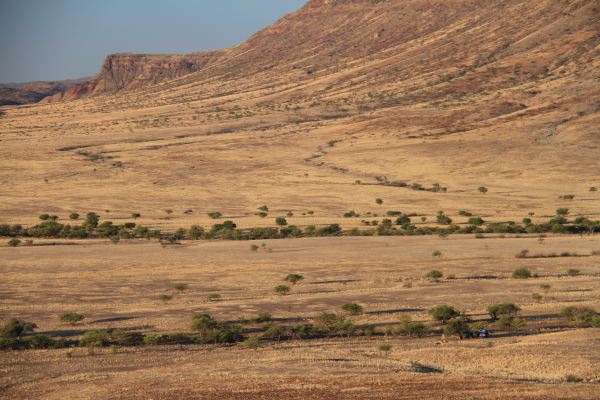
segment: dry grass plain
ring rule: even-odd
[[[177,246],[162,246],[156,242],[136,241],[117,244],[101,241],[77,241],[70,245],[0,248],[3,281],[0,285],[3,317],[18,316],[39,323],[39,331],[72,339],[92,329],[119,328],[155,332],[187,332],[192,315],[205,311],[225,321],[254,317],[261,312],[270,312],[279,325],[306,320],[323,312],[339,312],[342,304],[353,300],[365,306],[366,314],[350,318],[356,323],[372,323],[381,333],[407,315],[436,328],[425,310],[443,302],[467,311],[477,320],[486,318],[486,305],[507,300],[519,304],[529,325],[519,333],[496,332],[490,339],[440,342],[440,334],[425,338],[383,337],[299,341],[266,344],[257,350],[237,346],[172,346],[97,350],[97,355],[89,355],[86,349],[76,349],[70,359],[66,357],[67,350],[2,352],[3,372],[1,383],[5,398],[96,398],[146,399],[150,398],[275,399],[287,396],[300,399],[341,398],[380,399],[432,397],[436,398],[537,399],[553,398],[594,399],[600,384],[599,329],[576,329],[558,313],[562,307],[575,304],[600,308],[600,256],[590,254],[600,248],[599,236],[549,236],[540,242],[538,237],[493,237],[478,239],[469,234],[446,237],[315,238],[265,241],[267,250],[252,253],[247,242],[185,242]],[[289,273],[301,273],[306,279],[287,296],[274,295],[273,289]],[[581,256],[553,259],[517,259],[514,255],[524,248],[539,253],[571,251]],[[86,314],[86,319],[75,327],[60,322],[57,317],[66,310]],[[509,278],[513,268],[525,266],[540,277],[522,280]],[[435,268],[452,277],[436,283],[423,278],[426,272]],[[433,373],[414,372],[411,361],[440,370]],[[382,342],[394,345],[387,357],[376,348]],[[580,277],[563,276],[568,267],[581,270]],[[159,294],[172,294],[174,299],[166,303],[159,300]],[[178,283],[187,283],[189,288],[181,293],[173,287]],[[583,382],[565,383],[566,375],[573,375]],[[221,301],[207,301],[208,294],[221,294]],[[541,301],[531,299],[534,291],[544,295]],[[441,250],[442,258],[432,257],[433,250]],[[539,288],[543,283],[552,286],[547,292]]]
[[[600,216],[600,180],[599,25],[597,0],[483,2],[474,0],[348,1],[315,1],[227,52],[228,58],[195,73],[134,90],[57,103],[2,108],[0,118],[0,224],[36,224],[41,213],[57,214],[63,223],[71,213],[98,212],[103,221],[132,222],[131,213],[142,214],[135,222],[167,232],[232,219],[242,228],[274,225],[274,217],[293,212],[287,221],[300,227],[340,223],[345,230],[360,225],[360,219],[381,220],[388,209],[416,214],[431,223],[439,209],[463,225],[462,209],[489,221],[518,221],[532,213],[534,222],[547,221],[560,206],[570,210],[569,219]],[[285,342],[251,350],[239,345],[231,347],[173,346],[100,350],[93,356],[80,348],[68,359],[67,350],[0,352],[0,396],[7,399],[355,399],[596,399],[600,390],[599,329],[575,329],[557,313],[567,304],[600,308],[600,250],[600,236],[497,237],[481,239],[463,235],[447,237],[345,237],[265,241],[268,251],[251,252],[248,242],[188,241],[165,248],[155,241],[60,241],[34,240],[34,246],[0,247],[0,320],[18,316],[38,323],[42,332],[73,339],[91,329],[126,328],[152,332],[187,332],[193,314],[206,311],[221,319],[235,320],[269,311],[282,325],[336,310],[347,301],[360,302],[368,312],[353,321],[375,324],[382,332],[406,314],[431,324],[426,308],[442,303],[452,304],[483,320],[487,304],[508,300],[520,304],[529,325],[519,334],[496,333],[491,339],[441,342],[439,336],[416,339],[383,337]],[[287,296],[276,296],[272,288],[291,272],[307,278]],[[381,178],[448,188],[442,193],[379,185]],[[514,256],[525,248],[532,253],[577,252],[577,257],[518,259]],[[74,328],[60,323],[57,316],[66,311],[82,312],[87,318]],[[509,278],[515,267],[529,267],[540,278],[519,280]],[[423,277],[433,267],[455,278],[433,283]],[[439,373],[414,372],[411,361],[439,369]],[[375,348],[383,341],[394,347],[387,357]],[[263,219],[255,215],[259,206],[269,205],[269,216]],[[569,267],[581,270],[579,277],[562,276]],[[188,283],[189,289],[181,293],[173,290],[176,283]],[[361,218],[342,218],[349,209],[361,213]],[[223,219],[210,220],[207,212],[222,211]],[[222,301],[208,302],[208,294],[221,294]],[[174,295],[168,303],[158,300],[161,293]],[[485,196],[476,190],[482,185],[490,190]],[[535,291],[543,295],[539,302],[531,298]],[[583,381],[565,382],[567,374]]]

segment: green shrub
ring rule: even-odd
[[[513,271],[512,276],[514,278],[523,279],[530,278],[531,276],[531,272],[526,268],[518,268]]]
[[[111,341],[121,346],[136,346],[144,344],[145,340],[144,335],[140,332],[131,331],[117,330],[112,333],[111,337]]]
[[[266,205],[264,205],[260,207],[257,209],[264,212],[268,212],[269,210],[268,206]]]
[[[7,242],[10,247],[18,247],[21,243],[21,241],[20,240],[16,238],[12,238]]]
[[[345,218],[349,218],[358,217],[361,216],[353,210],[352,210],[343,214],[344,219]]]
[[[478,191],[483,194],[486,194],[488,192],[488,188],[487,188],[483,186],[482,186],[478,188]]]
[[[34,332],[37,327],[36,323],[28,322],[20,319],[10,318],[0,329],[0,337],[7,338],[17,338]]]
[[[434,320],[440,321],[445,324],[452,318],[459,316],[461,314],[454,307],[447,305],[438,305],[428,310],[428,314],[431,315]]]
[[[266,339],[270,339],[279,341],[284,335],[284,329],[278,326],[274,325],[269,325],[263,334],[262,337]]]
[[[85,318],[82,314],[71,312],[66,312],[68,313],[64,313],[59,317],[62,322],[71,323],[69,324],[74,324],[81,321]]]
[[[204,234],[204,228],[200,226],[196,225],[192,225],[194,226],[191,226],[188,232],[189,237],[193,240],[197,240],[201,238]]]
[[[383,204],[383,200],[380,198],[378,198],[375,200],[376,204],[381,205]]]
[[[278,217],[275,219],[275,223],[279,226],[286,226],[288,224],[286,218],[284,217]]]
[[[391,344],[387,343],[382,343],[377,346],[377,349],[383,353],[387,356],[389,354],[393,347]]]
[[[182,292],[188,289],[189,287],[189,285],[185,283],[179,283],[174,285],[174,289],[178,291]]]
[[[80,342],[81,345],[87,347],[104,347],[110,344],[110,338],[109,334],[105,331],[99,330],[91,331],[85,333],[82,338]]]
[[[437,215],[436,218],[438,224],[441,224],[448,225],[452,223],[452,219],[444,214],[444,213],[440,211]]]
[[[347,303],[342,306],[342,309],[352,315],[358,315],[363,314],[364,310],[362,306],[356,303]]]
[[[254,349],[258,348],[260,345],[260,338],[257,336],[250,336],[243,342],[245,347],[249,348]]]
[[[497,323],[499,327],[513,331],[519,330],[525,327],[527,323],[524,319],[517,317],[512,317],[508,315],[503,315],[498,318]]]
[[[412,321],[411,317],[406,316],[401,319],[401,322],[399,332],[402,334],[410,336],[415,336],[420,337],[425,333],[426,327],[424,323],[415,321]]]
[[[568,215],[569,213],[569,209],[567,208],[558,208],[556,211],[556,215],[559,216],[564,217]]]
[[[532,299],[536,301],[538,301],[542,300],[543,296],[541,294],[537,293],[533,293],[532,295]]]
[[[571,319],[577,326],[582,327],[600,327],[600,315],[593,309],[589,307],[581,306],[571,306],[561,309],[561,316],[567,317]]]
[[[295,285],[296,284],[301,281],[305,279],[304,278],[302,275],[298,274],[288,274],[284,280],[291,283]]]
[[[276,287],[275,285],[274,291],[278,294],[282,295],[286,295],[290,292],[291,288],[289,286],[285,285],[277,285]]]
[[[498,303],[500,304],[495,304],[487,306],[487,310],[492,320],[496,320],[500,316],[509,316],[511,317],[516,315],[522,310],[519,306],[513,303]]]
[[[164,302],[167,302],[173,299],[173,296],[171,295],[165,294],[161,294],[159,297],[160,300]]]
[[[215,211],[207,213],[208,217],[212,219],[218,219],[222,217],[222,213],[217,211]]]
[[[260,313],[254,321],[257,323],[267,323],[271,321],[272,319],[272,317],[270,313],[266,313]]]
[[[439,279],[443,277],[443,273],[437,270],[433,270],[429,272],[426,275],[427,278],[435,280]]]
[[[547,284],[544,284],[540,285],[540,288],[546,292],[547,292],[551,289],[551,285]]]
[[[78,220],[80,217],[81,216],[77,213],[71,213],[69,217],[72,220]]]
[[[485,222],[482,218],[478,217],[473,217],[468,220],[468,222],[469,224],[477,226],[480,226],[485,224]]]

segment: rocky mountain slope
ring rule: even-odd
[[[255,217],[255,207],[265,204],[283,210],[298,208],[315,211],[320,217],[290,223],[327,223],[351,209],[369,210],[375,197],[385,197],[390,204],[435,218],[435,212],[472,209],[493,220],[520,220],[528,211],[548,215],[560,205],[589,216],[600,210],[600,201],[588,188],[599,187],[600,147],[600,0],[490,0],[314,0],[233,48],[217,52],[183,56],[118,55],[108,57],[99,75],[44,104],[6,110],[0,121],[0,159],[18,159],[20,163],[0,168],[5,191],[16,196],[4,199],[4,208],[15,215],[36,215],[48,211],[39,204],[57,205],[56,212],[72,210],[75,198],[79,207],[140,212],[153,224],[212,223],[197,217],[217,209],[234,216],[242,226],[261,226],[267,223]],[[435,182],[449,189],[443,194],[384,185],[389,180],[431,187]],[[179,207],[196,210],[185,222],[163,220],[161,210]],[[559,196],[575,194],[573,203],[560,203]],[[485,197],[478,196],[479,185],[491,189]]]

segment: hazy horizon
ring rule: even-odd
[[[242,0],[222,0],[217,3],[211,1],[175,0],[168,3],[156,0],[130,0],[126,1],[110,0],[99,2],[68,0],[57,0],[50,2],[31,0],[3,0],[0,4],[0,63],[0,83],[14,83],[75,79],[96,75],[104,58],[109,53],[186,53],[218,49],[233,46],[303,5],[306,0],[262,0],[258,3]]]

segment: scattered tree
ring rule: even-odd
[[[492,320],[497,320],[499,316],[508,316],[513,317],[519,313],[521,309],[519,306],[513,303],[500,303],[498,304],[494,304],[487,307],[488,312]]]
[[[382,343],[377,346],[377,349],[381,352],[387,357],[391,351],[393,347],[391,344],[387,343]]]
[[[380,198],[378,198],[375,200],[376,204],[381,205],[383,204],[383,200]]]
[[[296,284],[301,281],[305,279],[304,278],[302,275],[293,273],[295,274],[288,274],[284,280],[291,283],[295,285]]]
[[[71,213],[69,217],[72,220],[78,220],[80,217],[81,216],[77,213]]]
[[[486,194],[488,192],[488,188],[483,186],[482,186],[478,188],[478,191],[483,194]]]
[[[18,338],[24,335],[28,334],[33,333],[37,326],[36,324],[19,319],[11,318],[0,329],[0,337],[7,338]]]
[[[289,286],[285,285],[276,285],[274,289],[276,293],[282,295],[288,295],[291,289]]]
[[[459,316],[461,314],[454,307],[447,305],[438,305],[428,310],[428,314],[430,314],[434,320],[440,321],[445,324],[452,318]]]
[[[20,240],[16,238],[12,238],[7,242],[10,247],[16,247],[20,245],[21,243],[21,241]]]
[[[206,214],[212,219],[218,219],[222,217],[222,213],[217,211],[213,211]]]

